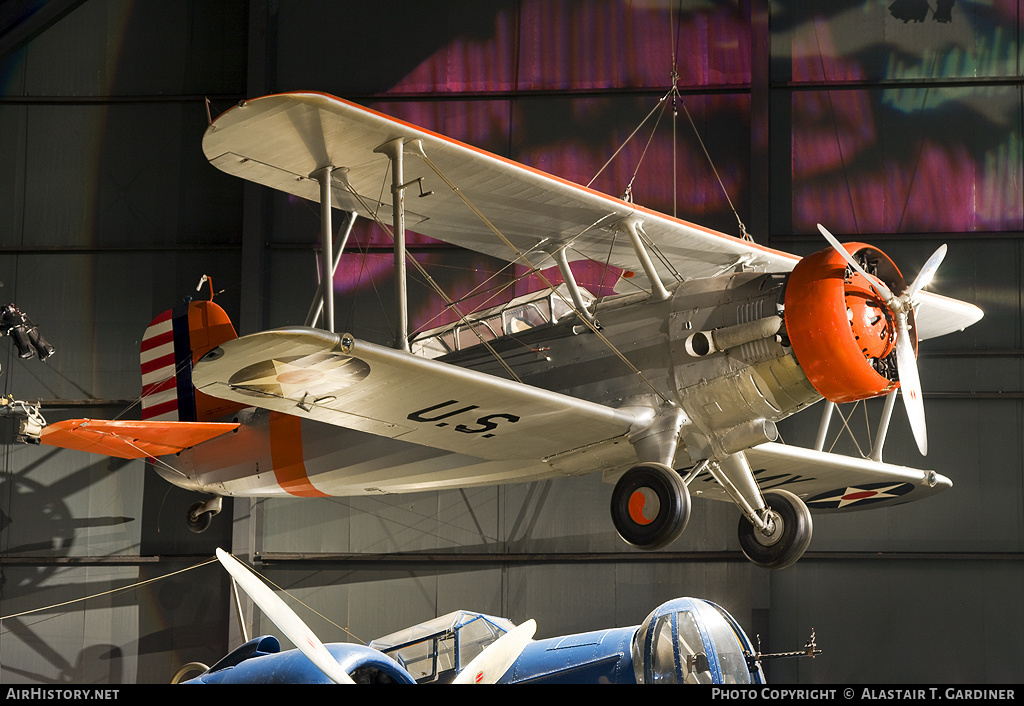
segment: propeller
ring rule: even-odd
[[[530,619],[506,633],[487,647],[468,664],[451,683],[460,684],[493,684],[503,675],[516,660],[531,640],[536,630],[536,622]]]
[[[823,225],[818,224],[819,231],[831,245],[855,271],[862,275],[883,300],[894,316],[897,328],[896,345],[897,368],[900,381],[901,393],[915,440],[922,455],[927,455],[927,438],[924,408],[920,380],[913,343],[909,332],[908,317],[918,304],[915,297],[931,280],[945,256],[946,244],[941,245],[931,256],[913,282],[901,295],[897,296],[880,280],[870,276],[856,260]]]
[[[252,572],[230,554],[217,547],[216,552],[217,559],[248,595],[296,647],[327,676],[336,683],[350,684],[355,682],[344,670],[307,625],[272,591]],[[460,672],[452,683],[492,684],[496,682],[516,660],[531,640],[536,630],[536,622],[531,619],[509,631],[487,647]]]
[[[307,625],[274,593],[255,575],[230,554],[217,547],[216,552],[217,558],[233,578],[249,596],[296,647],[329,678],[336,683],[354,683],[353,679],[344,670]]]

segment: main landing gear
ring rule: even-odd
[[[755,565],[770,569],[785,568],[795,563],[808,548],[812,535],[812,520],[807,506],[793,493],[779,489],[760,492],[744,456],[739,452],[720,461],[708,461],[702,465],[723,487],[743,513],[738,526],[739,543],[744,554]],[[617,482],[611,497],[611,517],[616,530],[625,542],[640,549],[655,550],[670,544],[683,533],[690,514],[690,499],[687,487],[680,474],[667,465],[651,462],[632,467]]]
[[[658,463],[647,463],[628,470],[618,481],[612,493],[611,502],[611,513],[614,526],[622,539],[631,545],[641,549],[654,550],[666,546],[682,534],[690,515],[690,499],[687,487],[678,473],[668,466]]]
[[[812,537],[812,520],[807,506],[795,495],[784,489],[764,491],[765,509],[760,513],[766,528],[758,529],[746,516],[740,519],[738,529],[739,539],[742,551],[750,561],[759,566],[771,569],[781,569],[792,565],[801,557],[809,545]]]

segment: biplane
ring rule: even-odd
[[[331,212],[336,209],[381,222],[394,236],[396,336],[388,346],[334,330],[333,287],[321,285],[319,325],[291,326],[238,337],[225,311],[211,301],[192,301],[155,319],[142,340],[143,420],[137,421],[70,420],[49,425],[39,433],[43,443],[130,458],[155,458],[155,469],[173,484],[213,496],[191,508],[190,521],[197,531],[207,526],[224,496],[342,496],[434,490],[598,473],[610,484],[611,521],[625,543],[651,551],[679,538],[691,513],[691,496],[731,502],[740,510],[739,537],[744,554],[759,567],[782,568],[797,562],[812,538],[811,510],[839,512],[921,500],[952,485],[942,474],[883,462],[880,454],[898,391],[902,395],[920,452],[927,454],[927,436],[916,357],[918,342],[964,329],[983,316],[976,306],[925,290],[946,250],[941,246],[909,283],[892,260],[871,244],[841,243],[822,226],[829,247],[803,258],[707,229],[576,184],[327,94],[287,93],[244,101],[213,120],[202,141],[209,163],[225,172],[320,204],[322,278],[330,283],[337,256]],[[563,283],[411,337],[408,332],[406,227],[420,234],[522,265],[532,272],[557,267]],[[776,423],[823,400],[826,417],[836,404],[887,396],[871,453],[856,457],[779,443]],[[634,290],[597,299],[576,282],[570,262],[585,257],[631,272]]]

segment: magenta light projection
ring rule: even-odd
[[[859,8],[827,12],[825,4],[796,2],[791,14],[802,17],[773,41],[777,52],[788,44],[790,75],[775,74],[774,79],[791,85],[792,227],[795,232],[812,232],[820,221],[842,233],[971,232],[1018,230],[1023,227],[1021,105],[1018,85],[1019,8],[1016,3],[1005,0],[989,3],[913,0],[888,3],[865,3]]]
[[[455,37],[421,61],[387,91],[390,98],[366,103],[373,109],[620,198],[627,195],[645,206],[690,220],[736,230],[735,218],[689,121],[691,116],[714,155],[718,175],[734,200],[745,201],[749,187],[749,10],[744,3],[708,3],[532,0],[495,10],[491,32]],[[406,238],[415,258],[446,286],[446,293],[464,313],[494,305],[563,281],[557,268],[530,274],[524,267],[464,252],[456,258],[449,247],[409,231]],[[386,298],[392,269],[390,233],[375,224],[359,221],[335,279],[336,292]],[[460,314],[421,282],[421,276],[410,267],[410,322],[415,331],[457,321]],[[611,295],[623,272],[581,259],[571,265],[578,282],[596,296]],[[672,86],[672,53],[677,55],[679,100],[659,103]],[[627,139],[649,115],[637,137]],[[622,147],[616,159],[605,168],[606,161]]]

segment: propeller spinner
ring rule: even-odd
[[[946,254],[946,244],[942,245],[934,252],[913,282],[898,297],[880,279],[870,276],[856,260],[823,225],[818,224],[818,229],[837,253],[841,255],[854,271],[863,276],[882,299],[894,316],[897,328],[896,343],[897,370],[899,376],[901,392],[915,440],[922,455],[927,455],[927,434],[922,394],[913,339],[907,319],[918,304],[915,298],[922,288],[930,282]]]

